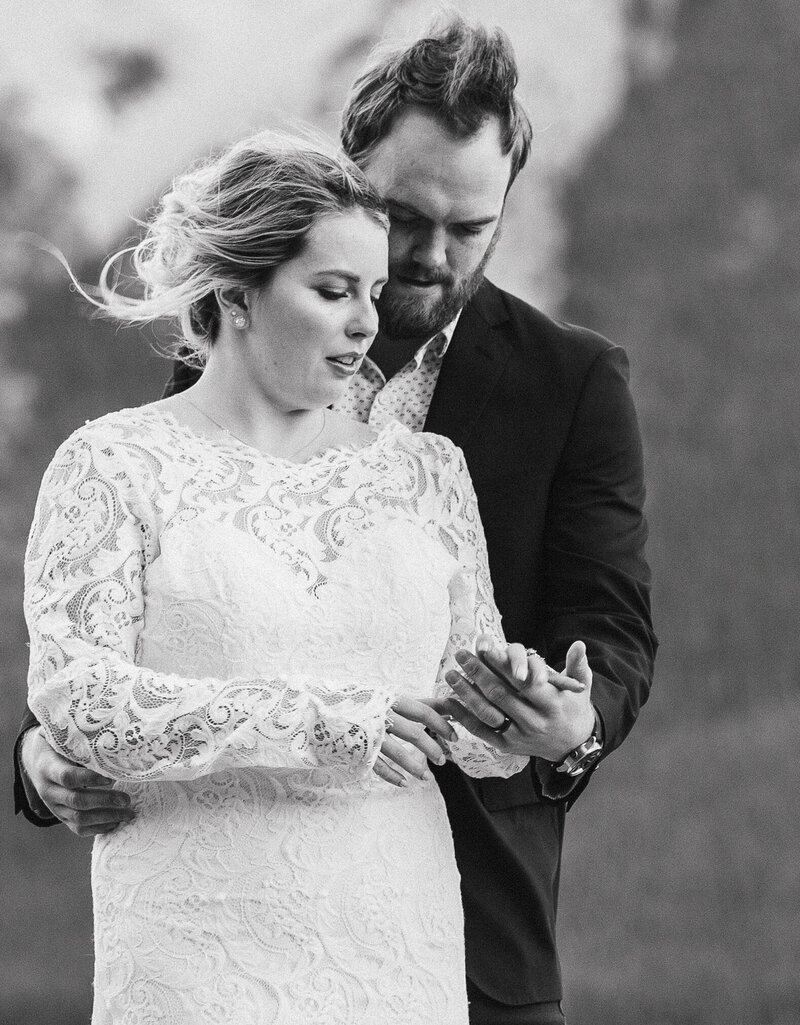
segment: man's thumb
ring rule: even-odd
[[[567,652],[565,670],[565,675],[582,683],[587,687],[591,686],[592,678],[592,672],[590,668],[586,651],[586,647],[583,641],[578,640],[573,643]]]

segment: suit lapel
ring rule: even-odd
[[[457,445],[463,447],[480,417],[509,360],[511,347],[504,325],[508,322],[508,314],[497,289],[488,282],[484,282],[476,296],[463,310],[442,365],[425,424],[425,430],[446,435]]]

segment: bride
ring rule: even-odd
[[[51,743],[67,757],[116,780],[137,809],[132,822],[95,839],[92,867],[96,956],[93,1023],[208,1023],[467,1023],[459,881],[443,802],[426,765],[450,757],[472,775],[510,775],[527,760],[500,754],[439,715],[424,699],[451,693],[443,678],[453,653],[486,632],[503,644],[476,503],[461,453],[447,439],[390,424],[379,432],[331,412],[377,332],[376,300],[386,277],[388,224],[381,200],[349,161],[272,135],[253,137],[180,178],[164,198],[132,258],[145,292],[139,300],[119,294],[104,275],[102,310],[131,323],[173,317],[203,374],[191,390],[150,405],[109,414],[77,430],[58,450],[43,480],[27,550],[25,606],[31,636],[30,703]]]

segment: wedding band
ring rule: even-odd
[[[504,715],[504,719],[502,723],[498,728],[494,728],[494,732],[499,735],[504,734],[508,729],[512,723],[513,720],[507,715]]]
[[[390,716],[386,716],[385,721],[385,732],[389,732],[393,728],[395,723],[393,718]]]
[[[529,657],[533,656],[540,657],[536,649],[530,647],[526,649],[526,656]]]

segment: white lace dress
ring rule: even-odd
[[[459,881],[444,804],[434,781],[410,780],[406,790],[392,787],[371,772],[394,696],[446,693],[442,666],[481,629],[500,635],[475,499],[461,453],[447,439],[390,424],[365,448],[331,450],[302,465],[263,456],[249,447],[196,434],[156,407],[109,414],[77,431],[57,452],[41,487],[26,560],[26,612],[31,636],[30,701],[48,736],[65,755],[114,779],[133,796],[135,821],[95,840],[92,863],[96,951],[94,1024],[147,1025],[355,1023],[464,1025],[467,1020]],[[472,775],[509,775],[525,765],[462,733],[450,755]]]

